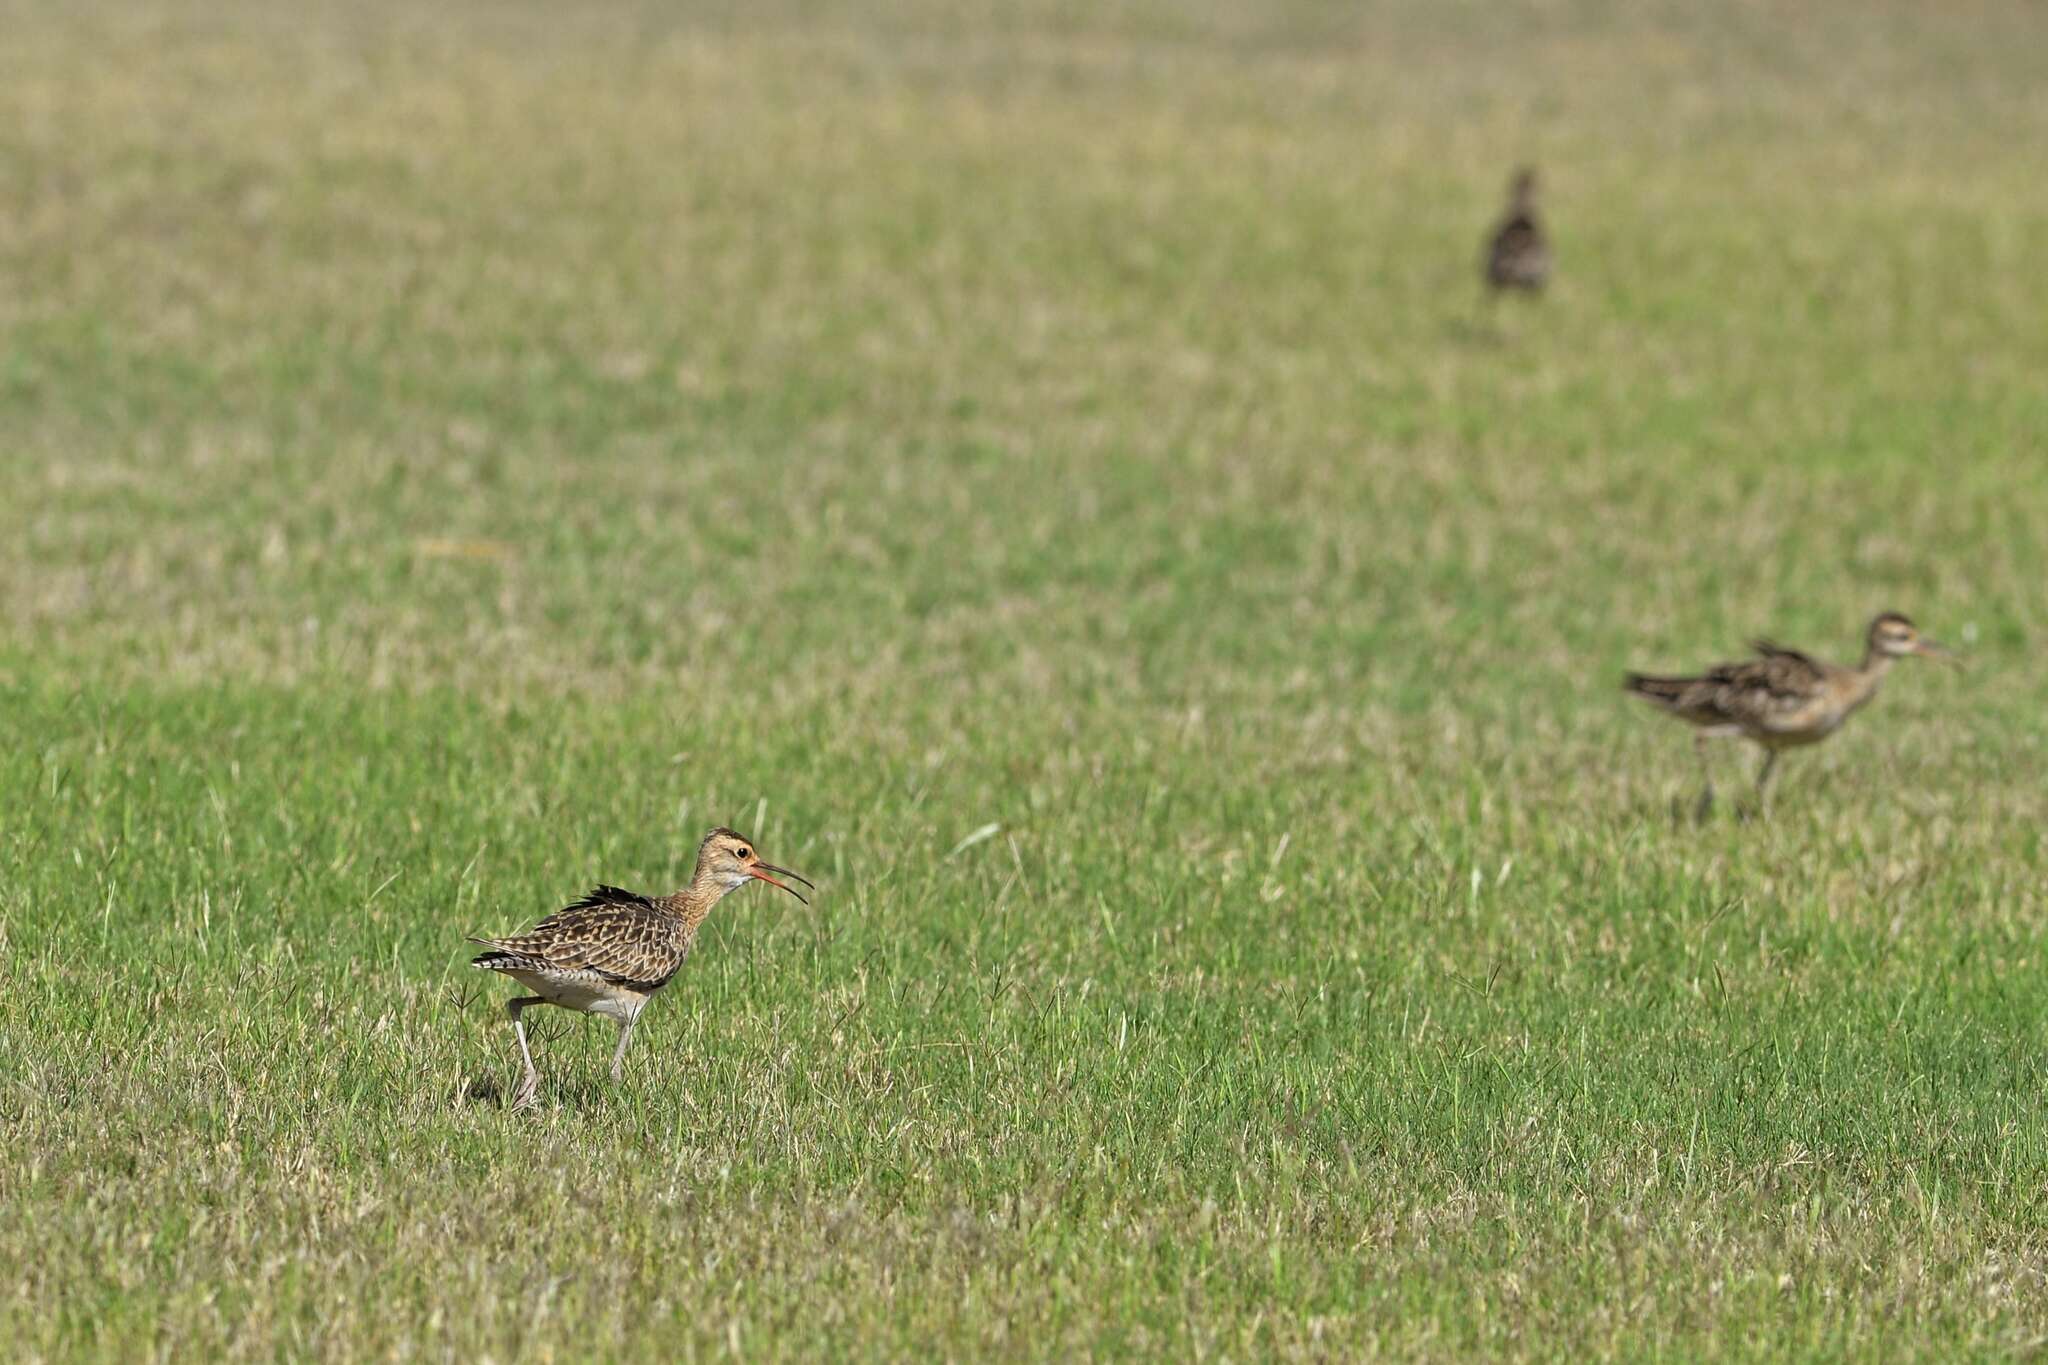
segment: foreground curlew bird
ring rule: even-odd
[[[499,939],[470,938],[490,950],[473,959],[472,966],[504,973],[536,993],[510,1000],[507,1007],[518,1040],[524,1072],[511,1107],[525,1108],[536,1098],[538,1078],[520,1015],[528,1006],[549,1005],[613,1018],[621,1030],[610,1070],[615,1083],[621,1079],[623,1059],[637,1018],[651,997],[671,980],[690,953],[698,927],[723,896],[752,880],[768,882],[803,900],[803,895],[777,879],[777,874],[816,888],[798,873],[761,861],[748,840],[729,828],[716,828],[702,840],[691,884],[675,894],[651,898],[610,886],[600,886],[583,899],[547,917],[527,934]]]
[[[1702,675],[1659,677],[1628,673],[1625,689],[1697,727],[1695,741],[1706,783],[1697,812],[1702,819],[1712,809],[1713,787],[1705,750],[1707,739],[1741,736],[1765,748],[1765,757],[1757,778],[1757,806],[1763,808],[1768,782],[1781,750],[1818,743],[1836,731],[1858,709],[1870,701],[1894,660],[1911,654],[1952,659],[1946,650],[1924,638],[1908,618],[1888,611],[1870,622],[1862,664],[1854,668],[1825,662],[1761,639],[1754,644],[1758,658],[1714,667]]]
[[[1486,261],[1486,280],[1492,291],[1519,289],[1533,293],[1542,290],[1551,272],[1551,255],[1548,241],[1535,212],[1536,172],[1524,167],[1513,178],[1508,210],[1489,240]]]

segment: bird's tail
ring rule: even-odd
[[[1687,690],[1699,680],[1687,677],[1655,676],[1631,672],[1624,676],[1624,691],[1660,706],[1670,707],[1679,704]]]
[[[479,969],[502,970],[521,965],[523,960],[519,954],[506,950],[500,941],[470,936],[466,940],[492,950],[473,957],[470,965]]]

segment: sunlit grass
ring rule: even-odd
[[[2045,1339],[2042,694],[2031,635],[2044,614],[2048,330],[2039,17],[2022,8],[1825,7],[1786,33],[1747,11],[1163,6],[968,11],[903,2],[873,15],[838,9],[302,11],[159,5],[10,12],[0,71],[0,1044],[0,1336],[32,1357],[857,1355],[2005,1357]],[[498,984],[466,969],[465,933],[519,929],[597,880],[665,891],[716,821],[821,883],[815,907],[737,896],[642,1025],[623,1086],[605,1081],[609,1028],[550,1020],[538,1114],[501,1112],[515,1065]],[[1965,675],[1904,666],[1838,740],[1787,760],[1772,820],[1683,822],[1696,777],[1686,736],[1619,695],[1619,670],[1707,663],[1762,632],[1845,657],[1879,608],[1902,609],[1971,658]],[[1543,165],[1560,276],[1536,306],[1486,308],[1476,250],[1510,168]]]

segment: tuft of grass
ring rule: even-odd
[[[2048,1340],[2041,681],[2030,632],[2048,613],[2048,404],[2040,14],[2011,4],[1809,6],[1794,33],[1746,9],[1162,4],[606,6],[185,5],[7,7],[0,119],[0,1336],[28,1358],[1057,1356],[1948,1359],[2011,1357]],[[598,880],[668,890],[707,824],[732,822],[822,887],[814,908],[734,897],[642,1025],[621,1087],[604,1080],[608,1029],[562,1016],[543,1029],[541,1111],[508,1119],[503,988],[466,968],[464,933],[518,929]],[[1788,761],[1772,819],[1691,826],[1687,737],[1618,695],[1620,669],[1703,664],[1760,632],[1844,655],[1877,609],[1900,608],[1972,659],[1967,675],[1903,667],[1840,738]],[[1560,274],[1536,307],[1484,308],[1475,252],[1510,167],[1543,166]]]

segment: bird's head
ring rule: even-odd
[[[791,870],[767,863],[760,858],[751,841],[732,829],[721,827],[710,830],[700,845],[696,878],[700,885],[708,881],[724,891],[734,890],[752,880],[759,880],[787,891],[801,901],[808,903],[804,895],[777,877],[790,878],[815,892],[814,884]]]
[[[1897,612],[1886,612],[1876,617],[1869,626],[1868,645],[1871,652],[1893,658],[1917,655],[1954,662],[1954,656],[1944,648],[1923,636],[1913,622]]]
[[[1527,204],[1533,201],[1537,188],[1537,173],[1534,167],[1524,166],[1516,170],[1511,181],[1511,197],[1517,204]]]

